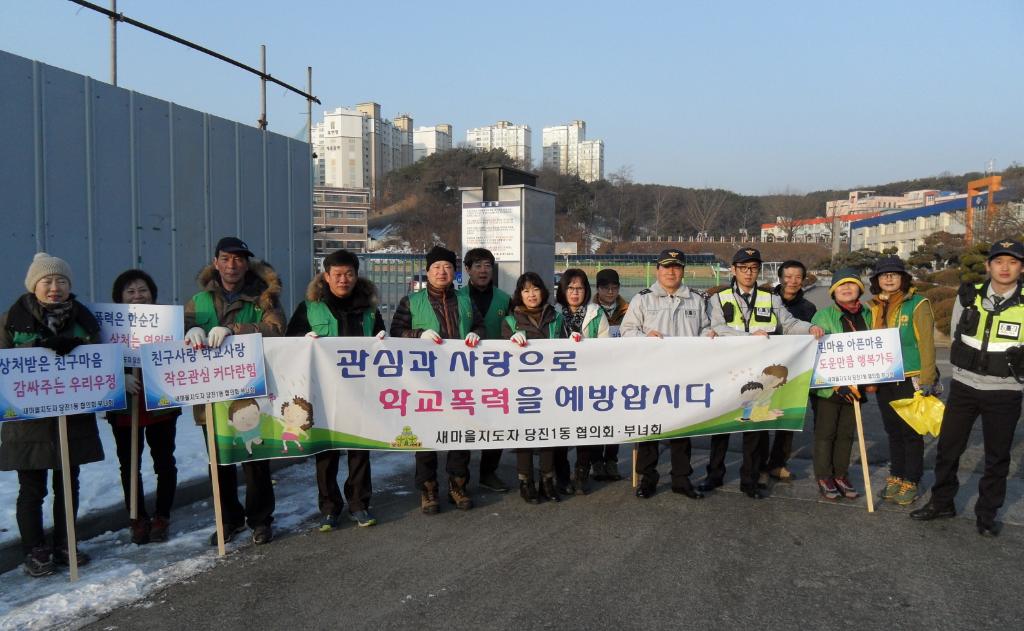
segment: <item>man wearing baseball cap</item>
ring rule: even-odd
[[[709,300],[710,306],[711,328],[715,335],[728,336],[767,336],[771,334],[810,334],[820,338],[824,333],[820,327],[793,317],[785,307],[779,295],[757,288],[757,281],[762,261],[760,253],[755,247],[740,248],[732,258],[731,270],[733,275],[729,287],[720,291]],[[762,499],[759,480],[761,462],[768,456],[768,431],[749,431],[743,433],[743,457],[740,474],[740,488],[749,498]],[[730,434],[712,436],[707,478],[698,488],[704,493],[724,484],[725,460]]]
[[[979,496],[975,506],[977,532],[984,536],[996,536],[1002,527],[995,518],[1004,501],[1014,434],[1021,412],[1024,371],[1024,286],[1021,277],[1024,260],[1024,245],[1014,239],[1001,239],[992,244],[986,264],[989,279],[982,283],[962,285],[952,311],[953,334],[950,361],[954,365],[950,390],[936,452],[935,481],[928,504],[909,514],[914,520],[924,521],[955,517],[956,511],[954,502],[959,486],[957,472],[960,458],[966,449],[975,420],[980,414],[985,458],[984,472],[979,484]]]
[[[710,325],[706,309],[706,296],[682,284],[685,267],[685,256],[681,250],[669,249],[661,252],[655,260],[657,281],[650,287],[639,292],[632,298],[620,328],[622,337],[696,337],[706,335]],[[691,442],[689,438],[670,439],[672,491],[696,500],[704,496],[693,487],[689,477],[692,473],[691,461]],[[659,476],[657,466],[659,455],[659,441],[645,441],[638,444],[636,471],[642,477],[636,493],[637,498],[646,499],[654,496]]]
[[[236,237],[224,237],[218,241],[212,263],[200,271],[197,280],[201,289],[184,306],[185,344],[195,347],[220,347],[231,335],[259,333],[266,337],[282,336],[285,331],[285,318],[279,302],[281,284],[278,276],[270,266],[258,260],[252,260],[253,253],[244,241]],[[237,498],[237,472],[235,464],[223,465],[218,470],[225,538],[228,542],[244,530],[246,523],[252,530],[252,541],[257,544],[269,543],[272,538],[271,524],[275,501],[268,459],[242,463],[246,484],[245,508]],[[196,424],[205,427],[205,412],[200,405],[194,408]],[[215,532],[210,538],[210,545],[217,545]]]

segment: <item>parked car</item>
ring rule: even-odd
[[[427,277],[426,273],[420,273],[409,277],[409,292],[414,292],[427,288]]]

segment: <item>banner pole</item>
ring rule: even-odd
[[[217,458],[215,428],[212,403],[207,402],[204,406],[208,453],[210,462],[210,472],[215,518],[218,552],[218,556],[226,556],[224,528],[219,485],[218,456]]]
[[[131,407],[131,459],[130,463],[132,472],[130,484],[130,519],[134,522],[138,517],[138,500],[140,468],[139,461],[140,456],[139,449],[139,399],[137,394],[129,395],[129,403]],[[139,383],[139,368],[132,368],[132,374]]]
[[[859,399],[853,401],[860,456],[864,481],[865,494],[869,513],[874,513],[873,493],[871,485],[870,474],[867,456],[860,405]]]
[[[58,419],[58,428],[61,465],[61,471],[63,486],[64,506],[66,521],[66,537],[68,549],[68,557],[70,573],[70,581],[74,582],[78,581],[78,570],[77,547],[75,528],[73,494],[70,468],[71,468],[68,442],[67,419],[66,415],[60,415]],[[55,529],[59,527],[58,523],[54,525]]]
[[[632,453],[632,487],[635,489],[638,485],[639,481],[637,471],[638,445],[634,443]]]

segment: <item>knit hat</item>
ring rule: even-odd
[[[620,285],[620,281],[619,276],[616,270],[608,268],[599,271],[596,276],[596,285],[599,287],[603,287],[611,285]]]
[[[30,292],[34,292],[36,284],[44,277],[50,275],[61,275],[68,279],[69,284],[72,280],[70,264],[60,258],[51,256],[44,252],[37,252],[34,256],[33,260],[28,270],[25,280],[26,289]]]
[[[456,253],[438,245],[436,245],[426,254],[427,269],[434,263],[440,261],[445,261],[450,263],[454,267],[456,266],[457,258]]]
[[[830,296],[833,295],[837,287],[843,283],[852,282],[860,288],[861,294],[865,290],[864,285],[860,277],[860,273],[856,270],[852,268],[843,268],[836,271],[832,276],[829,292]]]

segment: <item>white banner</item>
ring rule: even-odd
[[[16,348],[0,350],[0,408],[4,411],[0,420],[7,421],[50,417],[122,409],[126,408],[122,350],[119,345],[80,345],[64,357],[44,348]]]
[[[142,345],[182,340],[184,328],[183,306],[103,303],[96,303],[88,306],[101,326],[101,338],[104,343],[124,345],[124,356],[125,366],[132,367],[141,366],[139,349]]]
[[[903,381],[905,377],[899,331],[895,328],[832,334],[818,340],[814,374],[810,388],[818,388],[848,385]]]
[[[230,335],[220,347],[196,349],[177,342],[146,345],[142,347],[142,374],[144,383],[146,409],[150,410],[197,405],[213,402],[263,396],[267,395],[263,355],[263,338],[261,334]]]
[[[306,455],[325,449],[348,448],[387,449],[477,449],[613,443],[772,428],[802,429],[815,348],[811,336],[780,336],[769,338],[637,338],[533,341],[523,349],[508,341],[488,340],[472,350],[456,339],[437,345],[419,339],[327,338],[265,338],[268,397],[243,410],[240,405],[215,405],[219,451],[224,462],[285,456],[290,445]]]

